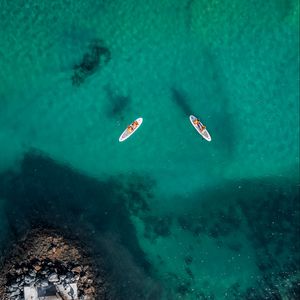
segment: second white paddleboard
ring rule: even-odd
[[[189,119],[193,126],[201,136],[205,139],[210,142],[211,141],[211,137],[209,133],[205,127],[200,121],[200,120],[195,117],[196,116],[190,115]],[[199,121],[199,123],[197,124],[195,124],[195,121]]]

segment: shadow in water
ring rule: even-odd
[[[171,88],[172,98],[171,98],[176,105],[177,105],[186,116],[188,116],[192,114],[192,110],[188,102],[188,98],[187,97],[183,92],[178,89],[174,87]]]
[[[160,299],[162,290],[158,283],[151,279],[151,266],[139,245],[134,227],[130,220],[130,215],[142,210],[148,210],[147,199],[151,194],[149,183],[154,184],[151,180],[142,176],[134,176],[134,182],[127,180],[125,176],[111,177],[104,181],[100,181],[82,174],[45,156],[32,152],[24,156],[19,173],[7,172],[0,175],[0,197],[5,199],[4,207],[10,230],[9,235],[10,241],[5,245],[7,250],[12,239],[17,240],[31,228],[53,228],[76,237],[91,248],[94,257],[105,263],[114,290],[110,299],[141,299],[149,294],[156,295],[154,299]],[[0,249],[5,247],[1,244]]]
[[[108,116],[111,117],[117,117],[123,119],[124,117],[124,111],[128,109],[131,102],[131,98],[127,96],[124,96],[119,94],[108,85],[104,86],[104,90],[109,101],[109,106],[107,112]]]
[[[236,141],[235,126],[232,116],[229,109],[230,99],[227,89],[225,76],[222,75],[222,70],[218,63],[218,59],[216,55],[207,49],[202,50],[203,60],[203,64],[200,69],[201,82],[199,88],[199,93],[196,95],[191,94],[187,91],[183,91],[179,85],[175,85],[171,87],[171,99],[186,116],[193,114],[198,117],[204,122],[212,136],[213,143],[218,143],[218,148],[222,149],[227,156],[231,157],[233,154]]]
[[[236,139],[234,119],[231,113],[229,108],[230,102],[230,97],[227,86],[226,77],[222,68],[218,61],[218,56],[209,49],[203,49],[203,57],[204,64],[203,69],[205,72],[203,75],[204,80],[208,81],[212,84],[206,85],[206,90],[204,91],[207,103],[206,105],[209,106],[210,101],[213,107],[216,107],[215,103],[218,103],[218,109],[211,112],[211,117],[216,120],[211,127],[214,133],[215,139],[219,142],[221,147],[226,151],[229,156],[233,155]]]
[[[191,30],[192,24],[192,19],[193,15],[192,14],[193,10],[193,6],[195,2],[195,0],[187,0],[183,8],[184,10],[184,19],[185,27],[188,34]]]

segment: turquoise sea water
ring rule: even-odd
[[[5,252],[5,241],[17,238],[27,228],[46,220],[51,226],[67,228],[83,237],[97,249],[109,249],[112,269],[118,285],[120,299],[158,299],[278,299],[274,295],[281,295],[282,299],[295,299],[299,291],[299,161],[299,4],[297,0],[251,1],[240,0],[134,1],[83,1],[61,0],[5,1],[0,2],[0,154],[0,247]],[[212,137],[212,143],[204,142],[188,121],[189,114],[195,114],[205,123]],[[121,145],[117,140],[126,126],[140,115],[144,118],[144,123],[137,133]]]

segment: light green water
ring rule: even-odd
[[[183,214],[211,212],[236,205],[244,184],[248,187],[242,197],[252,201],[251,194],[256,193],[276,195],[276,188],[285,191],[292,198],[298,195],[299,173],[299,5],[298,1],[205,1],[199,0],[185,1],[42,1],[0,1],[0,102],[0,142],[1,148],[0,171],[18,168],[24,154],[34,147],[61,163],[66,164],[86,175],[102,180],[112,176],[141,174],[149,176],[153,181],[153,198],[149,200],[150,208],[159,216],[171,218],[171,234],[152,240],[144,236],[145,222],[141,216],[131,216],[141,245],[161,282],[175,290],[179,282],[190,282],[189,291],[173,297],[188,299],[202,299],[196,291],[204,290],[214,294],[217,300],[225,297],[226,290],[239,279],[242,289],[254,284],[258,271],[255,262],[258,256],[247,233],[249,222],[242,220],[240,231],[233,234],[226,243],[244,244],[239,253],[223,247],[207,234],[200,238],[179,227],[175,219]],[[80,63],[89,46],[90,40],[102,39],[111,52],[111,60],[78,87],[72,86],[73,65]],[[198,115],[206,125],[212,137],[212,143],[204,142],[189,123],[188,114]],[[145,119],[142,128],[122,145],[118,141],[119,136],[127,125],[140,115]],[[187,274],[183,262],[187,253],[195,258],[191,266],[193,278]],[[118,111],[118,97],[127,97]],[[246,216],[239,207],[237,215]],[[266,190],[257,188],[261,181]]]

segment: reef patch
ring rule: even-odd
[[[80,63],[75,65],[73,69],[73,74],[71,78],[73,86],[79,86],[84,83],[85,80],[99,69],[108,63],[111,59],[111,52],[107,46],[106,47],[104,43],[101,39],[96,39],[91,41],[89,45],[88,50],[84,55]]]

